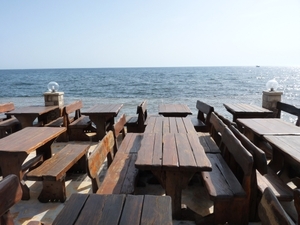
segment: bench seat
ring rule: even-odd
[[[29,180],[42,181],[43,183],[43,188],[38,198],[40,202],[57,201],[63,202],[66,200],[65,177],[67,172],[71,169],[80,172],[86,172],[86,155],[88,151],[90,145],[86,144],[67,144],[64,148],[59,151],[52,157],[46,160],[39,166],[26,174],[26,178]]]
[[[134,116],[127,119],[127,121],[125,125],[127,128],[127,132],[130,133],[140,133],[144,132],[146,126],[147,114],[147,102],[145,99],[142,103],[137,106],[137,116]]]
[[[208,133],[198,132],[198,137],[199,141],[203,147],[206,154],[209,153],[221,153],[220,149],[217,145],[213,139],[213,137]]]
[[[195,130],[198,132],[209,132],[210,130],[210,121],[209,123],[211,113],[214,111],[214,107],[211,106],[201,101],[197,100],[196,105],[196,107],[198,111],[197,117],[191,116],[190,117],[191,121],[194,126]]]

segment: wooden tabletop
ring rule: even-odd
[[[135,164],[137,168],[147,170],[161,170],[184,171],[211,171],[211,166],[210,162],[205,154],[204,147],[199,143],[198,137],[196,133],[167,133],[162,136],[161,134],[148,133],[144,133],[143,138],[140,149],[138,152],[138,156]]]
[[[41,115],[50,111],[54,110],[58,108],[58,106],[27,106],[25,107],[20,107],[16,108],[13,110],[4,114],[9,115],[13,115],[30,114],[35,114],[37,116]]]
[[[237,119],[237,123],[250,130],[259,136],[266,135],[300,135],[300,127],[294,125],[294,124],[290,123],[278,118],[254,118],[250,119]]]
[[[167,117],[186,117],[187,115],[191,115],[192,113],[189,107],[185,104],[160,104],[159,107],[159,114],[164,116]]]
[[[235,122],[237,118],[260,118],[273,117],[274,114],[273,111],[254,105],[241,103],[236,103],[234,104],[223,104],[227,111],[233,115],[233,121]]]
[[[28,154],[34,151],[38,148],[59,135],[66,131],[66,127],[27,127],[10,135],[0,139],[0,152],[24,152]]]
[[[93,106],[86,110],[84,110],[83,109],[82,114],[87,115],[95,114],[108,115],[117,116],[120,110],[123,106],[123,104],[97,104]]]
[[[65,206],[55,219],[52,225],[79,224],[107,224],[111,225],[124,224],[136,225],[143,224],[161,224],[172,225],[171,208],[171,198],[168,196],[140,195],[120,195],[114,194],[110,195],[88,194],[72,194]]]
[[[182,117],[174,117],[150,116],[147,120],[147,125],[145,129],[145,133],[163,133],[161,134],[168,133],[187,133],[196,132],[190,118]]]

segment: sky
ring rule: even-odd
[[[300,66],[300,0],[190,0],[186,1],[180,0],[114,0],[110,1],[96,0],[62,0],[41,1],[35,0],[0,0],[0,69],[66,68],[102,68],[125,67],[169,67],[202,66]]]

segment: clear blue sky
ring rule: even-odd
[[[294,0],[191,0],[187,1],[179,0],[135,0],[115,0],[109,1],[95,0],[91,1],[63,0],[40,1],[36,0],[0,0],[0,69],[53,68],[135,67],[192,66],[300,66],[300,0]]]

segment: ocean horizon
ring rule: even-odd
[[[223,103],[244,103],[262,106],[262,92],[267,90],[266,85],[267,81],[275,78],[279,85],[277,91],[283,92],[282,101],[296,106],[300,105],[299,99],[300,89],[300,67],[249,67],[223,67],[156,67],[96,68],[44,69],[16,69],[0,70],[0,75],[2,82],[0,99],[0,103],[13,102],[16,107],[31,105],[43,105],[44,101],[43,94],[48,91],[47,84],[52,81],[59,83],[59,91],[64,93],[64,100],[65,104],[71,103],[72,101],[81,99],[83,102],[83,109],[88,108],[95,104],[106,103],[123,103],[123,107],[120,114],[133,115],[136,113],[136,107],[142,100],[148,100],[148,110],[149,114],[157,114],[159,103],[183,103],[188,105],[195,116],[197,112],[196,107],[196,101],[200,100],[214,106],[215,110],[228,118],[232,117],[224,108]],[[284,114],[285,119],[294,122],[294,118]]]

